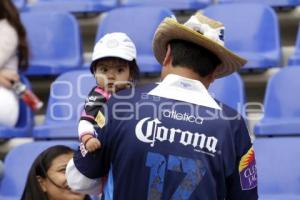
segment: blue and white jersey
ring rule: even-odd
[[[253,200],[257,199],[255,156],[247,128],[243,119],[237,112],[226,106],[220,107],[216,100],[212,99],[201,82],[174,75],[168,75],[161,84],[151,84],[131,90],[122,91],[108,101],[106,117],[106,125],[101,129],[96,130],[103,145],[101,149],[95,152],[82,155],[79,149],[75,154],[73,160],[68,164],[67,177],[70,187],[79,191],[89,191],[92,187],[97,186],[100,177],[110,174],[109,179],[111,186],[106,192],[110,193],[110,198],[116,200],[156,200],[179,199],[194,200],[198,199],[205,200]]]

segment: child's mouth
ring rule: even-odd
[[[114,83],[108,83],[107,86],[108,88],[112,88],[114,85]]]

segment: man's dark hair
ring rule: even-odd
[[[185,41],[181,40],[172,40],[171,42],[170,40],[171,52],[173,58],[172,63],[173,67],[180,66],[185,67],[191,69],[195,72],[202,77],[205,77],[213,72],[216,68],[221,62],[219,58],[214,54],[205,48],[190,42]]]

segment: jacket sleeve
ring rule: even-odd
[[[96,87],[94,87],[90,92],[87,98],[86,98],[83,111],[82,111],[80,120],[85,120],[93,124],[94,125],[99,125],[97,121],[97,117],[99,113],[99,111],[102,115],[105,108],[106,99],[103,95],[96,91]],[[100,124],[101,129],[103,125],[104,124]]]
[[[88,96],[85,101],[84,108],[81,114],[80,120],[78,124],[78,133],[80,141],[82,137],[82,136],[86,134],[90,134],[94,135],[94,127],[98,127],[102,128],[105,124],[104,116],[103,113],[105,108],[106,98],[95,90],[95,86],[90,92]]]
[[[234,138],[236,157],[236,161],[234,170],[232,174],[228,177],[226,181],[227,189],[227,200],[258,200],[257,187],[257,178],[255,156],[254,149],[253,149],[251,141],[247,127],[243,119],[236,121],[233,131],[234,133]]]

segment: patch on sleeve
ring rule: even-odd
[[[255,155],[253,147],[252,146],[244,156],[242,156],[242,157],[239,164],[239,173],[241,186],[242,190],[249,190],[256,187],[257,185],[257,175],[256,166]]]
[[[102,128],[103,128],[105,124],[105,118],[101,111],[98,111],[98,113],[95,119],[95,121],[101,129]]]

